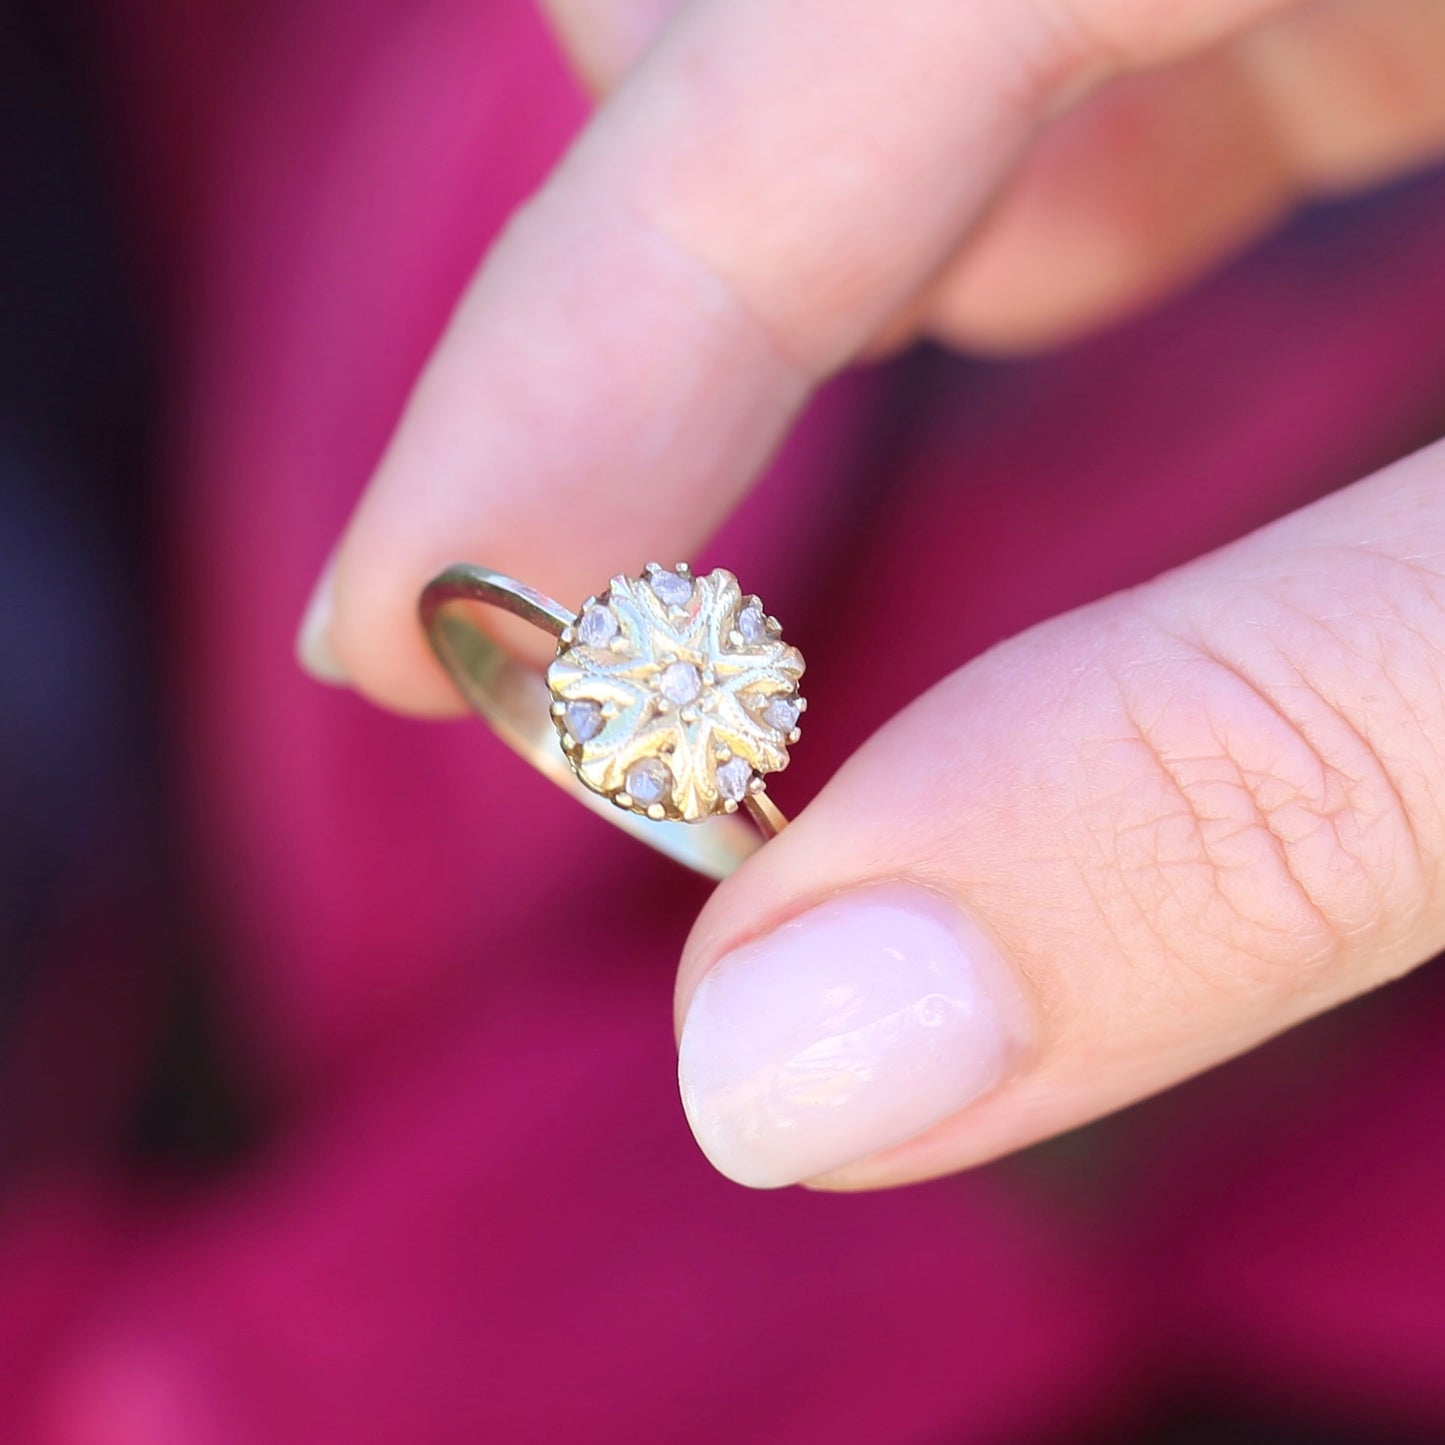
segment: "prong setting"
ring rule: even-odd
[[[736,812],[743,801],[764,791],[766,775],[788,766],[788,748],[801,738],[797,721],[807,705],[797,692],[804,665],[800,654],[782,641],[780,627],[755,596],[742,594],[732,574],[721,569],[698,575],[684,562],[668,568],[650,561],[638,576],[615,576],[606,589],[587,601],[575,624],[563,629],[547,679],[552,695],[551,712],[567,759],[580,781],[627,811],[653,819],[693,821]]]

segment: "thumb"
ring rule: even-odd
[[[695,928],[682,961],[680,1075],[684,1107],[700,1144],[719,1171],[761,1188],[808,1180],[839,1189],[898,1184],[980,1163],[1160,1090],[1418,964],[1445,943],[1445,444],[1172,574],[1034,629],[953,674],[876,734],[789,829],[716,892]]]

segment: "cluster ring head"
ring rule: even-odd
[[[782,641],[780,627],[755,595],[743,594],[733,573],[721,568],[696,576],[685,563],[668,569],[651,562],[638,576],[615,575],[603,592],[588,599],[562,637],[546,676],[553,719],[566,757],[581,783],[625,809],[651,818],[694,822],[735,811],[749,795],[763,790],[767,776],[786,767],[806,703],[797,690],[805,665],[798,650]]]

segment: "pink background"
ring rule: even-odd
[[[1359,1429],[1445,1438],[1445,996],[1428,972],[1108,1125],[964,1178],[872,1198],[747,1193],[714,1176],[693,1147],[676,1099],[669,1006],[674,961],[706,886],[576,810],[472,723],[427,725],[391,718],[299,676],[291,636],[308,591],[461,284],[497,227],[566,143],[584,106],[526,5],[439,0],[280,0],[244,5],[112,0],[101,35],[138,231],[169,325],[173,724],[193,863],[225,946],[205,962],[225,1025],[222,1064],[264,1124],[241,1159],[203,1180],[120,1167],[104,1143],[155,1027],[147,960],[107,954],[107,899],[79,911],[71,973],[35,1005],[13,1080],[45,1127],[96,1145],[36,1162],[0,1204],[0,1417],[34,1445],[560,1441],[1015,1441],[1126,1438],[1167,1399],[1202,1398]],[[1439,434],[1445,411],[1445,185],[1436,179],[1309,220],[1151,319],[1044,361],[990,366],[924,353],[843,380],[822,398],[714,553],[761,590],[809,655],[810,734],[778,795],[794,811],[888,712],[1000,636],[1214,546]],[[886,582],[886,607],[854,617],[854,636],[898,637],[888,689],[851,694],[832,622],[860,563]],[[906,621],[943,604],[950,621],[937,635]]]

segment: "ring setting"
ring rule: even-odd
[[[552,713],[563,748],[580,782],[620,808],[656,820],[698,821],[732,811],[765,788],[767,775],[786,768],[806,703],[797,690],[805,666],[799,651],[781,640],[780,628],[755,596],[743,594],[734,575],[722,568],[694,577],[685,563],[668,570],[652,562],[639,576],[614,576],[605,592],[585,601],[576,624],[562,631],[557,655],[547,671]]]
[[[684,563],[666,568],[652,561],[639,574],[618,574],[575,613],[521,582],[476,564],[455,564],[431,580],[418,607],[433,649],[466,699],[502,740],[584,804],[691,868],[714,877],[723,877],[787,823],[767,794],[767,778],[787,767],[807,704],[799,689],[805,663],[756,595],[743,592],[734,574],[720,567],[699,575]],[[556,652],[544,676],[507,654],[458,602],[495,606],[544,629],[557,638]]]

